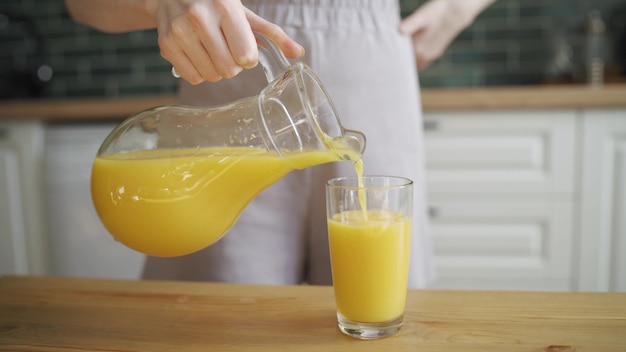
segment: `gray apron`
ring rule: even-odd
[[[414,56],[409,38],[398,34],[399,8],[396,0],[243,0],[244,5],[262,17],[281,26],[289,35],[305,47],[306,53],[302,59],[318,74],[335,105],[342,123],[345,127],[362,131],[367,135],[367,148],[363,156],[365,174],[403,176],[415,181],[415,206],[409,287],[424,287],[431,281],[433,271],[424,182],[422,118]],[[351,162],[338,162],[292,172],[265,190],[250,203],[232,229],[214,245],[191,255],[171,258],[147,257],[143,277],[149,279],[220,281],[259,284],[332,284],[325,210],[325,182],[335,176],[355,176]],[[267,83],[261,69],[257,68],[243,72],[233,79],[193,86],[181,80],[180,104],[210,106],[257,94]]]

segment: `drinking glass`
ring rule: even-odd
[[[408,178],[389,176],[365,176],[360,183],[358,177],[345,177],[332,179],[327,182],[326,189],[327,216],[333,283],[339,328],[344,334],[361,339],[375,339],[390,336],[399,331],[402,325],[406,300],[411,238],[413,194],[413,182]]]

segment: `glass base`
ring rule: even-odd
[[[356,322],[348,319],[339,313],[337,313],[338,325],[341,332],[349,336],[360,339],[367,340],[378,339],[391,336],[397,333],[401,328],[403,320],[403,315],[393,320],[379,323],[368,323]]]

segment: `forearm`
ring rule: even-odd
[[[497,0],[451,0],[454,1],[458,1],[458,2],[465,12],[465,18],[466,22],[465,26],[468,26],[473,23],[474,19],[484,10],[489,6]]]
[[[154,18],[148,10],[147,1],[137,0],[65,0],[66,6],[71,16],[75,21],[92,27],[102,31],[114,33],[153,28],[157,25]]]

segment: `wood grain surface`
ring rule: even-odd
[[[622,84],[608,85],[597,88],[581,85],[549,86],[490,87],[486,88],[439,89],[424,90],[421,95],[424,111],[459,110],[500,110],[549,109],[607,108],[621,108],[626,107],[626,85]]]
[[[309,286],[257,286],[228,284],[155,281],[137,281],[23,276],[0,278],[0,351],[320,351],[324,352],[337,351],[626,351],[626,293],[509,292],[410,290],[403,329],[393,337],[372,341],[361,341],[342,335],[336,327],[334,299],[331,287]]]
[[[486,87],[438,89],[424,89],[421,93],[422,106],[425,111],[460,110],[560,109],[579,108],[626,108],[626,84],[615,84],[597,88],[580,85],[548,86]],[[176,104],[177,100],[174,95],[115,98],[61,98],[34,100],[14,100],[0,101],[0,120],[32,119],[56,121],[121,120],[151,107]]]

